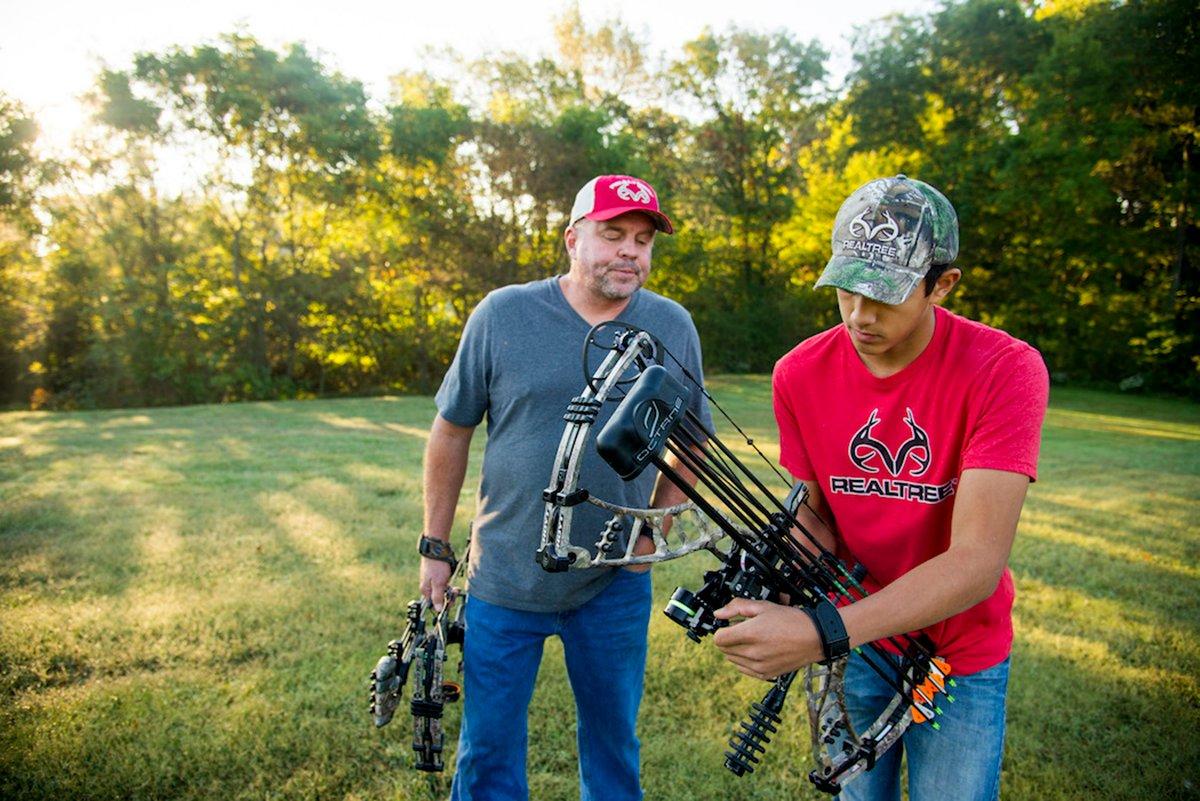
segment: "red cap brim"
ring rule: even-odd
[[[607,208],[601,211],[597,211],[584,215],[585,218],[596,221],[608,220],[630,212],[638,212],[649,216],[654,222],[656,229],[667,234],[674,234],[673,224],[666,215],[658,211],[647,208],[643,205],[632,205]]]

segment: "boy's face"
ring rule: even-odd
[[[932,293],[926,296],[923,283],[919,284],[904,302],[896,305],[886,304],[837,288],[839,311],[855,349],[869,366],[901,369],[917,357],[928,343],[933,333],[934,320],[932,307],[940,303],[958,281],[962,271],[952,267],[940,277]]]

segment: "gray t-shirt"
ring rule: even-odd
[[[569,401],[585,389],[582,350],[590,325],[569,306],[556,277],[496,289],[484,298],[469,317],[456,355],[435,398],[440,415],[453,424],[472,428],[487,418],[487,435],[469,565],[469,592],[487,602],[525,611],[560,611],[578,607],[599,593],[615,575],[610,568],[548,573],[535,563],[544,510],[541,493],[550,482],[554,459],[565,425],[562,417]],[[702,380],[699,339],[689,313],[677,303],[642,288],[635,293],[619,319],[654,334],[697,380]],[[618,404],[606,402],[592,429],[593,443],[586,447],[579,484],[599,498],[633,506],[646,506],[658,471],[649,468],[633,482],[623,482],[595,451],[594,438]],[[610,515],[587,502],[575,507],[571,540],[591,547]],[[699,391],[692,392],[692,410],[711,428],[708,406]],[[664,365],[679,378],[679,367],[668,357]],[[589,369],[600,365],[599,353]]]

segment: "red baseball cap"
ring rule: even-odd
[[[657,230],[671,235],[674,231],[671,220],[660,210],[658,196],[650,184],[638,178],[625,175],[603,175],[592,179],[580,189],[575,199],[570,219],[572,225],[582,218],[599,221],[611,219],[628,212],[637,211],[646,213],[651,217]]]

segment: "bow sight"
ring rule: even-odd
[[[807,504],[803,483],[793,486],[771,465],[790,490],[781,502],[687,406],[691,391],[662,367],[662,355],[675,358],[660,345],[651,361],[639,351],[639,343],[654,341],[648,334],[618,322],[594,328],[587,343],[597,345],[600,332],[619,331],[607,359],[587,382],[588,389],[572,403],[551,486],[544,493],[547,509],[539,560],[549,570],[604,565],[604,548],[593,559],[587,549],[569,544],[570,507],[589,498],[578,486],[578,456],[597,411],[582,412],[589,403],[597,409],[618,379],[628,386],[631,367],[641,371],[595,441],[599,454],[622,478],[631,479],[651,465],[687,495],[700,518],[718,530],[697,546],[713,552],[722,567],[706,573],[700,590],[677,589],[664,611],[696,641],[726,624],[712,613],[736,597],[788,603],[807,613],[821,638],[826,660],[805,668],[805,688],[817,767],[808,777],[819,790],[836,794],[844,783],[872,766],[911,723],[930,720],[940,713],[935,697],[949,686],[949,665],[932,654],[932,644],[923,636],[900,635],[854,649],[897,693],[881,715],[860,733],[855,730],[844,707],[842,686],[848,643],[834,604],[843,605],[866,598],[862,568],[850,569],[815,536],[810,528],[822,522]],[[753,771],[778,725],[784,699],[797,674],[781,675],[730,740],[725,765],[739,776]],[[656,552],[640,561],[655,562],[683,554],[661,546],[656,538]],[[717,408],[721,407],[680,364],[683,376]],[[766,461],[751,439],[721,410],[750,446]],[[723,535],[733,543],[726,552],[713,545]],[[898,672],[887,657],[903,655]],[[696,479],[688,482],[675,466],[682,467]]]
[[[411,600],[407,606],[406,629],[400,639],[391,641],[369,677],[370,713],[377,728],[388,725],[398,707],[410,672],[414,674],[409,708],[413,718],[413,749],[416,753],[415,769],[427,772],[443,771],[444,732],[441,721],[445,704],[457,701],[461,695],[461,685],[443,679],[447,645],[463,645],[465,627],[463,621],[465,593],[457,588],[447,588],[443,610],[435,613],[429,599]],[[458,668],[461,674],[461,658]]]

